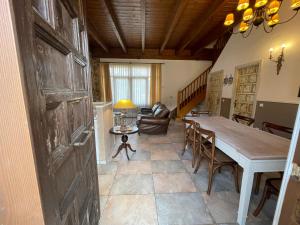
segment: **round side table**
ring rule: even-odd
[[[111,128],[109,132],[112,134],[117,135],[122,135],[121,138],[122,143],[120,145],[115,155],[112,156],[112,158],[114,158],[120,153],[122,149],[125,149],[127,158],[129,161],[130,159],[128,155],[128,147],[131,152],[136,152],[136,150],[133,150],[131,146],[127,141],[128,141],[128,135],[133,134],[138,132],[138,127],[136,126],[130,126],[126,127],[129,129],[123,131],[120,130],[120,126],[113,126],[115,127]]]

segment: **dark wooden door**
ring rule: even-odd
[[[24,80],[26,88],[29,114],[30,116],[32,137],[33,141],[45,223],[47,225],[97,225],[100,216],[99,205],[99,195],[93,129],[93,120],[89,60],[85,13],[85,0],[13,0],[17,33],[19,41],[19,46],[25,74]]]

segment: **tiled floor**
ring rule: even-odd
[[[215,176],[212,192],[210,196],[206,195],[207,181],[207,163],[203,161],[197,174],[194,174],[191,166],[191,154],[188,150],[182,157],[181,153],[183,148],[183,124],[178,122],[172,122],[167,135],[152,136],[146,135],[130,135],[129,139],[132,147],[138,151],[130,156],[131,160],[129,162],[123,153],[107,165],[99,165],[98,169],[99,175],[99,180],[101,212],[100,225],[201,225],[220,224],[224,225],[235,224],[237,214],[239,195],[235,191],[233,176],[230,169],[223,169],[221,173]],[[248,220],[248,225],[271,225],[276,203],[275,199],[271,199],[267,203],[260,215],[256,218],[250,214]],[[260,195],[253,195],[251,202],[250,211],[252,213],[260,199]]]

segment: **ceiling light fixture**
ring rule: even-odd
[[[256,0],[253,10],[249,5],[249,0],[239,0],[237,8],[237,11],[244,11],[243,14],[242,20],[239,27],[239,32],[233,34],[241,33],[244,38],[249,36],[254,26],[258,27],[263,24],[264,32],[268,33],[272,32],[273,28],[277,25],[289,22],[291,20],[297,15],[300,8],[300,0],[291,0],[291,8],[296,12],[288,20],[281,22],[278,12],[281,7],[283,0],[274,0],[270,1],[266,0]],[[233,13],[228,13],[225,20],[223,24],[231,29],[234,24],[234,17],[235,17]]]

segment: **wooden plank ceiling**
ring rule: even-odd
[[[211,43],[224,34],[225,30],[223,24],[226,14],[235,10],[238,0],[87,0],[87,11],[88,29],[90,49],[94,57],[109,58],[124,58],[167,59],[212,60],[214,53],[213,49],[206,46]]]

